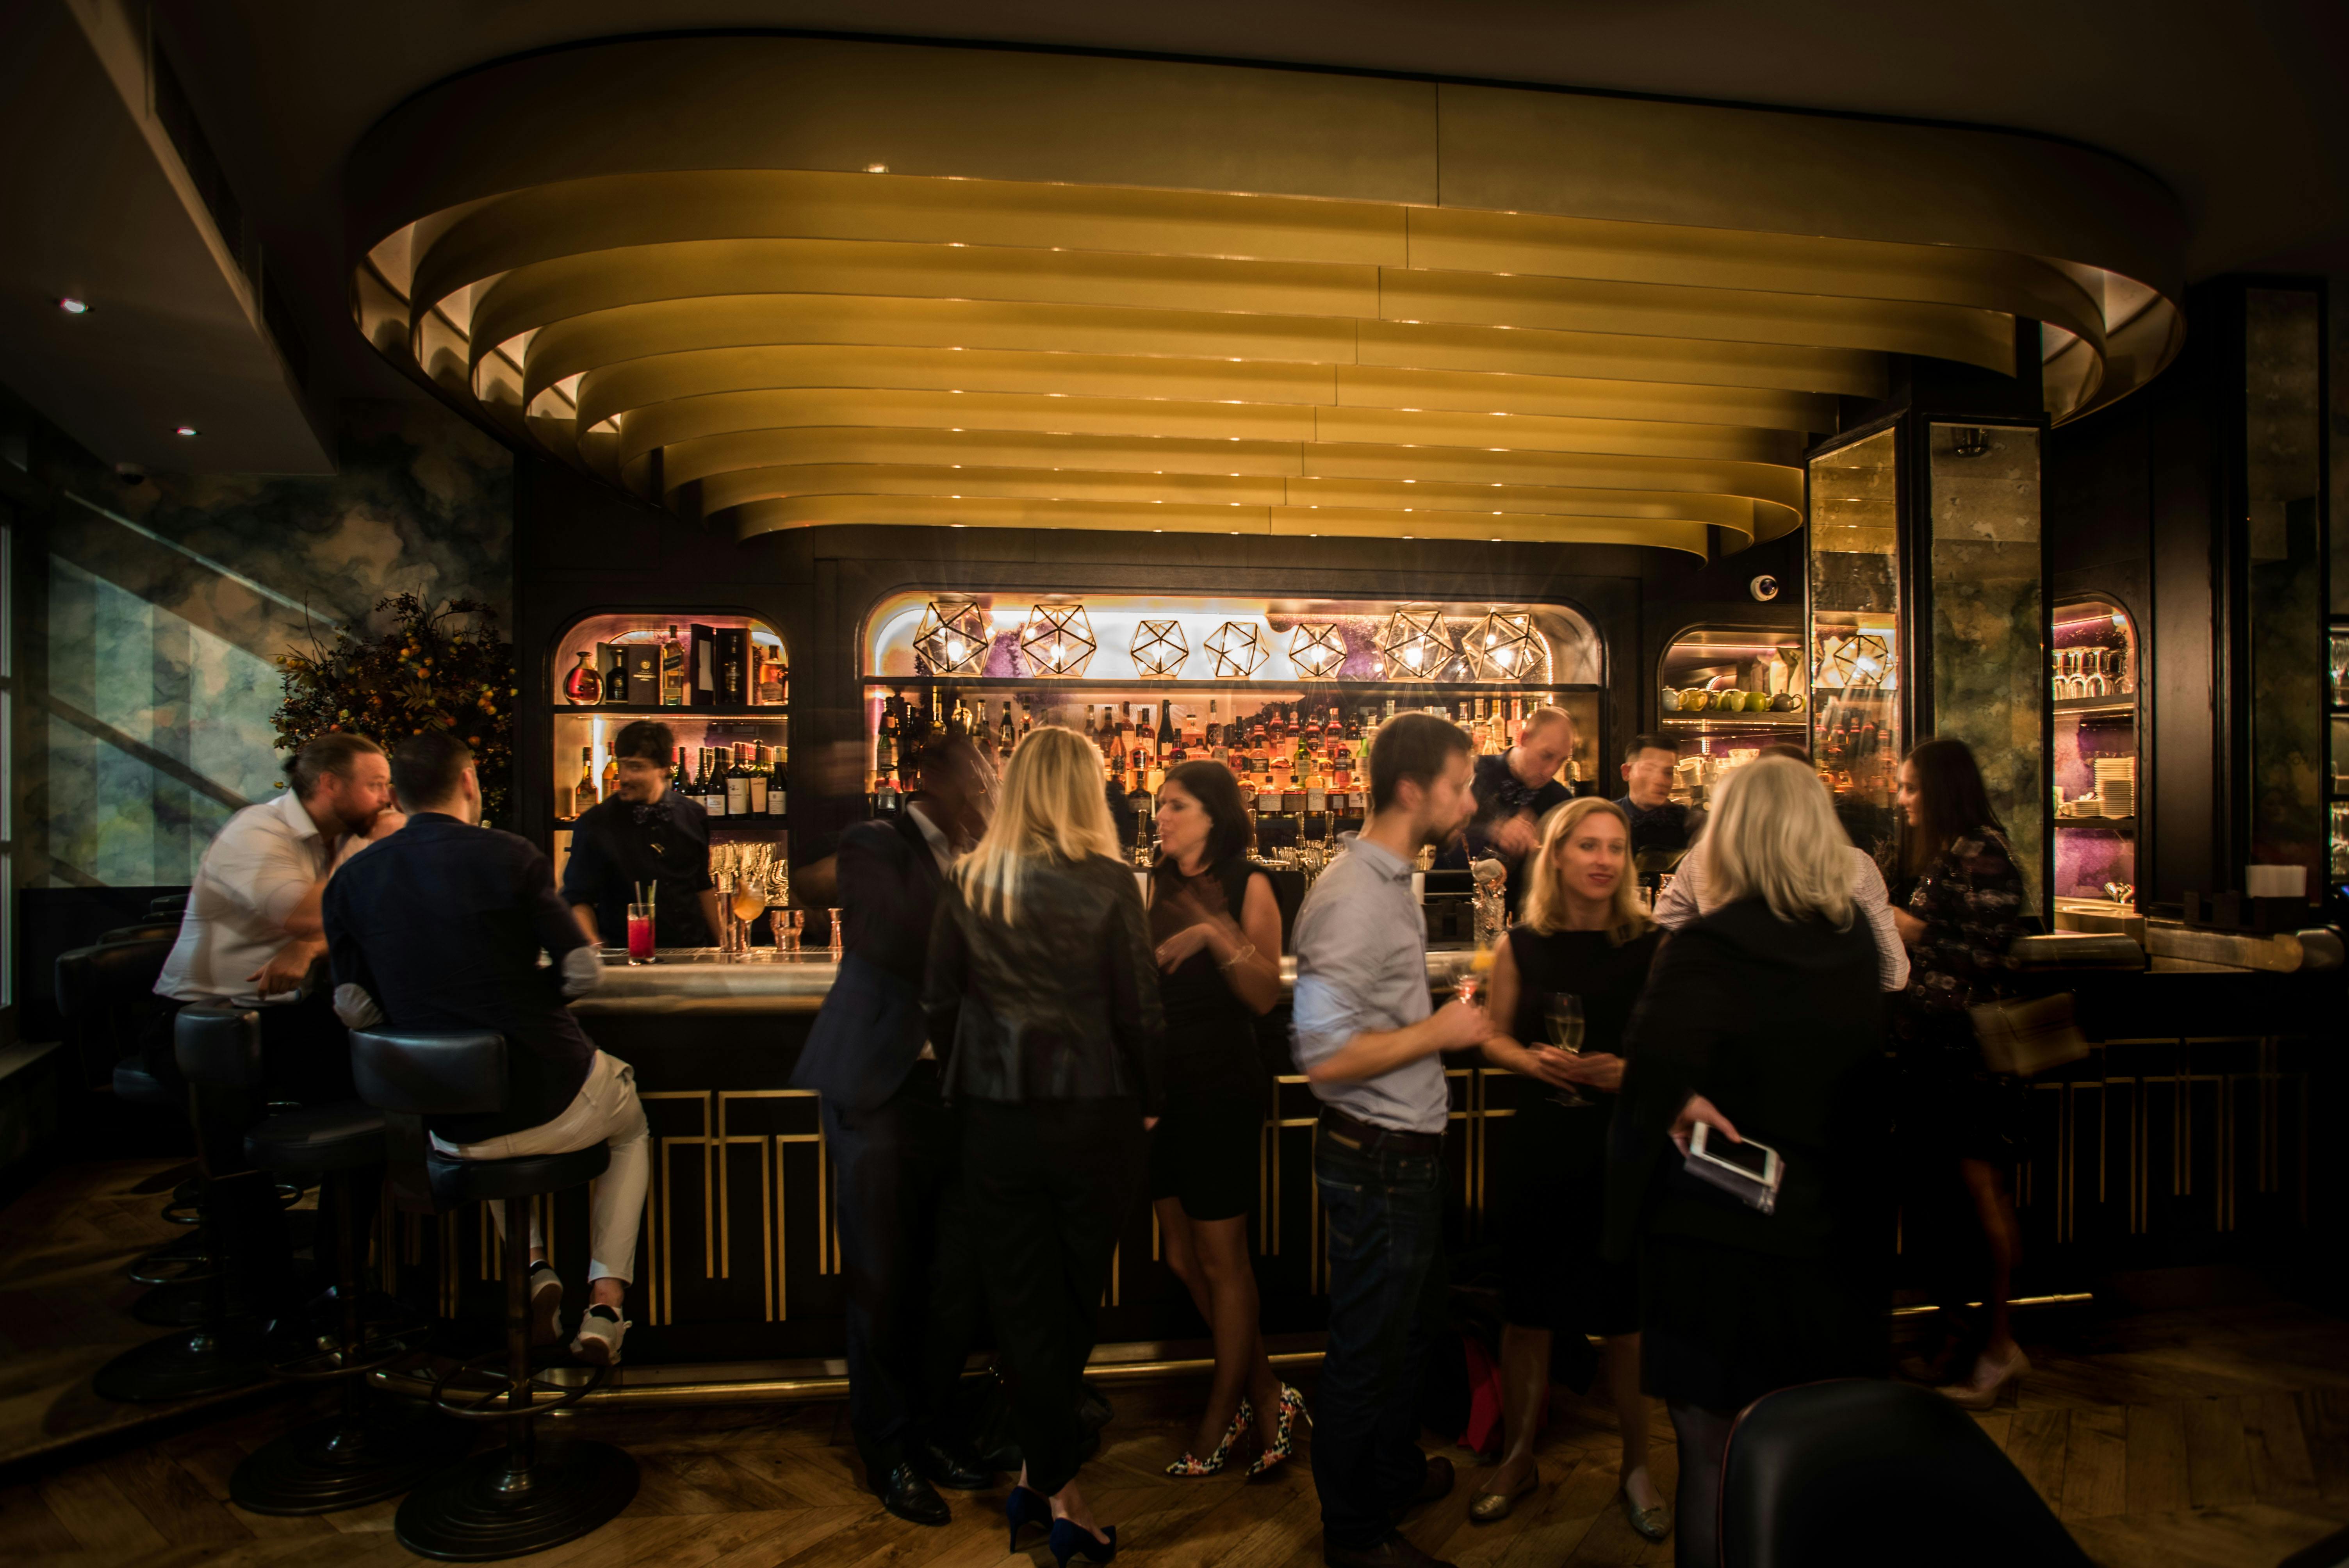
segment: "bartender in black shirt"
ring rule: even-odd
[[[1543,706],[1526,716],[1515,745],[1505,752],[1477,758],[1472,777],[1472,790],[1477,808],[1458,845],[1438,859],[1437,864],[1464,869],[1478,859],[1499,859],[1507,868],[1506,905],[1513,913],[1518,904],[1524,861],[1538,843],[1540,820],[1551,810],[1571,798],[1572,790],[1556,777],[1575,749],[1578,733],[1571,715],[1562,708]]]
[[[720,924],[718,899],[709,872],[709,829],[703,810],[667,789],[675,738],[667,725],[648,719],[628,723],[616,738],[618,794],[581,814],[563,876],[562,895],[589,936],[608,947],[626,947],[627,907],[643,889],[655,894],[655,943],[661,947],[709,946]]]
[[[1636,865],[1641,853],[1652,851],[1661,860],[1653,869],[1666,871],[1690,848],[1704,813],[1670,799],[1678,757],[1676,743],[1669,737],[1656,734],[1635,735],[1627,747],[1621,770],[1628,792],[1615,803],[1624,811],[1630,826],[1630,848]]]

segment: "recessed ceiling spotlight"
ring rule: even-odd
[[[865,165],[863,170],[868,173],[882,174],[888,172],[888,166],[885,163],[874,162]]]
[[[200,434],[198,428],[191,425],[183,425],[177,426],[174,433],[184,438],[193,438]]]
[[[57,302],[58,308],[69,315],[79,315],[88,314],[91,308],[88,302],[77,297],[67,296],[59,298]]]

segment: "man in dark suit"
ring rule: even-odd
[[[991,808],[994,771],[973,743],[958,736],[926,743],[913,758],[914,791],[895,820],[859,823],[843,835],[837,855],[837,904],[844,918],[843,963],[790,1080],[793,1087],[815,1090],[836,1173],[840,1249],[848,1288],[847,1340],[851,1423],[873,1487],[889,1511],[916,1523],[945,1525],[950,1515],[933,1481],[961,1491],[980,1491],[993,1479],[962,1453],[947,1418],[976,1326],[977,1274],[952,1179],[958,1154],[957,1125],[941,1098],[939,1063],[929,1044],[920,1000],[935,905],[947,869],[983,833]]]

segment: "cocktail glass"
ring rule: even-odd
[[[648,903],[628,904],[626,925],[627,945],[627,961],[631,965],[657,964],[654,928],[654,904]]]

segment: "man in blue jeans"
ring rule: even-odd
[[[1421,848],[1447,841],[1475,811],[1470,740],[1457,727],[1427,714],[1406,714],[1381,726],[1371,751],[1371,815],[1363,830],[1316,882],[1296,921],[1295,1055],[1321,1103],[1315,1146],[1316,1181],[1329,1223],[1331,1305],[1311,1453],[1324,1525],[1323,1559],[1334,1568],[1417,1568],[1436,1563],[1394,1528],[1404,1511],[1448,1493],[1454,1480],[1450,1460],[1420,1452],[1415,1390],[1443,1291],[1441,1142],[1450,1107],[1440,1052],[1478,1046],[1493,1030],[1484,1011],[1458,1001],[1433,1010],[1425,969],[1424,919],[1411,880]]]

